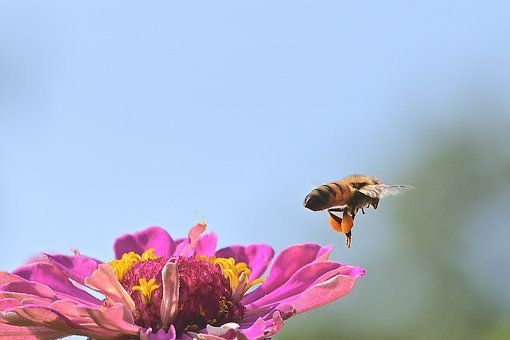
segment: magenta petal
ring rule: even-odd
[[[6,292],[13,292],[30,294],[47,299],[54,300],[58,299],[55,292],[47,286],[37,282],[21,281],[19,282],[12,282],[1,286],[0,290]]]
[[[69,256],[57,254],[55,255],[46,254],[48,261],[64,273],[65,275],[81,284],[83,284],[84,279],[92,274],[92,273],[98,266],[101,262],[100,261],[86,256],[80,255]]]
[[[154,253],[159,256],[162,256],[166,258],[170,257],[174,248],[173,241],[169,234],[164,229],[154,226],[133,234],[127,234],[116,239],[114,245],[114,250],[116,259],[120,259],[124,253],[132,251],[138,254],[141,254],[149,248],[153,248],[155,249]]]
[[[243,303],[247,308],[248,314],[253,314],[253,311],[269,305],[279,304],[289,299],[292,299],[296,297],[301,293],[317,283],[322,282],[338,274],[342,267],[342,265],[335,262],[324,261],[311,263],[296,271],[286,283],[273,290],[268,290],[263,284],[259,289],[265,294],[251,304]]]
[[[284,323],[280,314],[279,311],[273,312],[272,319],[265,321],[261,318],[257,319],[250,327],[240,330],[240,333],[244,335],[248,339],[267,339],[279,332],[284,325]]]
[[[171,256],[179,256],[182,252],[183,249],[189,242],[188,238],[179,238],[174,240],[174,246],[172,251]]]
[[[330,247],[322,247],[319,245],[311,243],[297,245],[291,246],[283,250],[276,258],[266,278],[266,282],[257,289],[247,295],[243,299],[243,303],[247,304],[251,303],[284,284],[297,270],[310,263],[316,261],[323,261],[325,257],[330,251]]]
[[[286,283],[273,291],[269,292],[258,300],[250,304],[246,305],[247,311],[245,317],[243,326],[249,325],[257,317],[261,316],[264,318],[272,311],[276,310],[280,311],[285,318],[323,305],[341,297],[351,290],[355,282],[363,272],[362,268],[348,266],[333,262],[324,261],[322,262],[314,262],[297,271]]]
[[[266,323],[262,318],[258,318],[251,326],[245,329],[241,330],[242,334],[243,334],[249,339],[258,339],[263,338],[265,330],[266,330]]]
[[[245,262],[251,270],[250,279],[252,280],[258,278],[263,275],[272,259],[274,255],[274,250],[270,246],[263,244],[255,244],[244,247],[244,246],[235,245],[221,249],[216,252],[216,257],[234,258],[236,262]]]
[[[272,336],[279,332],[283,327],[284,323],[279,311],[276,311],[273,315],[272,320],[270,320],[270,324],[267,328],[265,334],[267,336]]]
[[[168,331],[169,332],[166,332],[162,329],[155,333],[153,333],[151,329],[148,329],[144,331],[140,332],[140,340],[175,340],[176,338],[176,334],[175,329],[173,325],[171,325]]]
[[[184,248],[189,242],[188,238],[179,238],[174,241],[174,244],[175,246],[172,253],[172,256],[180,256]]]
[[[55,267],[48,263],[33,263],[20,267],[12,272],[13,273],[29,281],[33,281],[41,283],[49,287],[56,293],[59,298],[76,300],[86,304],[101,305],[101,301],[84,291],[78,288],[70,282],[66,276]]]
[[[67,335],[67,333],[50,329],[45,327],[33,326],[16,326],[5,324],[0,324],[0,339],[21,340],[51,339],[55,339]]]
[[[351,278],[356,279],[360,278],[360,277],[365,275],[365,269],[361,267],[355,266],[343,265],[339,274],[351,277]]]
[[[209,257],[215,254],[217,242],[217,237],[215,233],[211,232],[212,233],[205,234],[198,240],[195,246],[195,254],[202,254],[208,257]]]
[[[330,245],[322,246],[318,251],[316,256],[316,260],[319,261],[325,261],[329,259],[329,256],[333,248],[333,246],[331,243]]]
[[[316,308],[338,299],[346,294],[351,290],[357,280],[349,276],[342,275],[338,275],[314,286],[302,294],[296,299],[288,303],[288,305],[292,306],[294,310],[297,314]],[[287,308],[285,305],[280,308]]]

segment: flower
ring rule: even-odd
[[[358,278],[364,275],[364,269],[327,260],[333,246],[323,247],[313,243],[294,245],[283,250],[273,261],[274,251],[266,244],[256,244],[245,246],[236,245],[216,250],[217,236],[213,233],[203,234],[206,227],[204,222],[191,227],[187,238],[173,239],[161,227],[151,227],[137,233],[124,235],[116,240],[114,245],[115,259],[107,263],[82,255],[76,250],[73,255],[48,254],[10,272],[0,271],[0,337],[22,339],[44,339],[75,335],[81,335],[94,338],[187,339],[266,339],[277,333],[283,326],[286,319],[336,300],[349,292]],[[262,277],[272,260],[272,265],[264,279]]]

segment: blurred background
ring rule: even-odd
[[[355,1],[149,2],[2,1],[0,9],[0,268],[10,271],[41,251],[70,253],[70,247],[103,260],[112,259],[112,241],[120,235],[154,225],[164,226],[172,235],[184,235],[190,226],[204,219],[219,236],[219,245],[267,242],[278,251],[299,242],[334,243],[334,260],[366,267],[367,273],[348,296],[334,303],[290,320],[276,339],[510,339],[510,135],[510,40],[509,5],[506,1],[374,1],[366,4]],[[351,250],[344,247],[344,237],[329,228],[326,213],[313,213],[302,207],[303,198],[317,184],[360,172],[381,177],[385,182],[413,184],[418,190],[381,202],[379,210],[358,216]]]

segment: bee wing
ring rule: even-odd
[[[409,185],[389,184],[375,184],[373,185],[367,185],[359,189],[358,191],[363,194],[369,197],[376,198],[384,198],[384,197],[396,195],[405,191],[414,189],[414,187]]]

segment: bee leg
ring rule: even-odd
[[[350,248],[351,246],[352,233],[350,231],[347,233],[345,233],[346,237],[346,244],[347,248]]]
[[[350,248],[351,242],[351,229],[353,228],[354,224],[354,213],[353,211],[349,211],[345,210],[343,214],[343,220],[342,218],[341,228],[344,233],[346,236],[346,244],[348,248]]]
[[[365,214],[364,208],[363,207],[361,208],[362,214]]]
[[[334,231],[341,232],[342,230],[342,218],[339,217],[333,214],[328,210],[329,219],[330,225]]]

